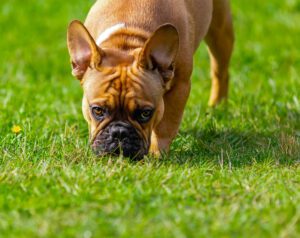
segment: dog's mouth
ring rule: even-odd
[[[134,159],[140,159],[148,153],[148,146],[146,146],[142,138],[140,137],[135,128],[128,123],[120,121],[116,122],[111,123],[97,135],[92,145],[92,148],[96,155],[100,156],[107,155],[112,155],[116,156],[123,155],[124,157],[128,157]]]

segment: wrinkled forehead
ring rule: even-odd
[[[128,66],[121,66],[117,67],[102,68],[101,70],[89,70],[86,75],[82,86],[86,97],[90,105],[95,104],[114,108],[131,107],[146,107],[144,106],[155,107],[158,103],[158,99],[162,93],[161,80],[159,75],[152,74],[149,72],[143,72],[134,67]]]

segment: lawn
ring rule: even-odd
[[[179,134],[174,142],[169,156],[162,159],[147,158],[141,162],[134,162],[124,158],[97,158],[89,151],[87,126],[81,114],[81,103],[82,91],[79,84],[70,74],[69,58],[66,47],[66,28],[69,21],[75,18],[83,20],[93,1],[30,0],[26,1],[9,0],[0,2],[0,216],[0,237],[159,237],[300,237],[300,49],[299,45],[300,27],[300,4],[298,0],[246,1],[233,0],[232,4],[236,35],[236,44],[231,69],[231,79],[230,98],[227,104],[212,110],[207,107],[210,86],[208,57],[204,43],[195,56],[195,67],[192,79],[193,87]],[[14,125],[21,126],[21,133],[11,132]]]

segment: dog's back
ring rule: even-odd
[[[199,42],[204,37],[207,32],[212,13],[212,1],[208,0],[124,0],[98,0],[91,9],[88,15],[85,23],[91,34],[95,39],[107,29],[118,24],[123,23],[127,26],[139,28],[151,33],[161,25],[166,23],[170,23],[176,27],[180,36],[183,48],[187,48],[187,44],[193,53]]]

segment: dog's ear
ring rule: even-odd
[[[174,64],[177,54],[179,47],[179,35],[177,29],[173,25],[169,24],[164,24],[157,29],[147,41],[139,56],[139,66],[151,70],[157,69],[160,73],[165,81],[172,79],[174,75]]]
[[[96,43],[84,25],[78,20],[73,20],[70,24],[68,28],[67,41],[68,48],[71,59],[72,67],[72,75],[81,80],[83,77],[88,67],[93,67],[101,63],[101,49],[97,47]]]

